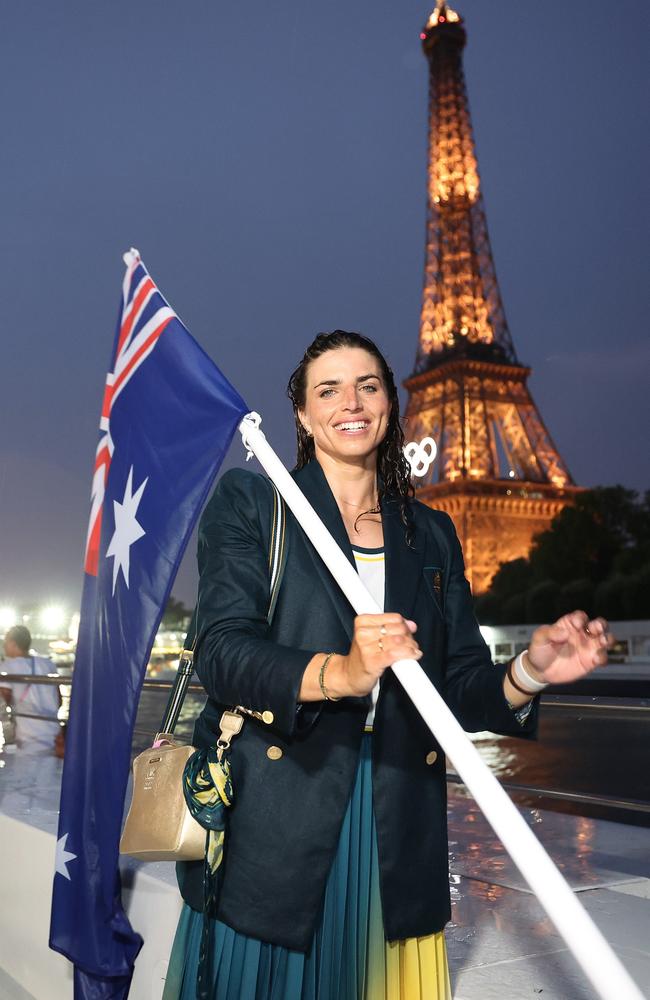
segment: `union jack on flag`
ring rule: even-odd
[[[84,583],[63,774],[49,945],[73,961],[75,1000],[125,1000],[142,938],[132,929],[122,906],[118,865],[119,838],[130,762],[131,741],[140,691],[155,634],[188,538],[237,426],[250,408],[186,330],[156,287],[135,250],[125,255],[126,271],[113,355],[105,386],[92,485],[91,513],[86,545]]]
[[[113,370],[107,373],[100,422],[101,435],[96,454],[92,486],[91,511],[85,551],[85,572],[97,576],[104,494],[114,448],[110,430],[110,417],[113,404],[143,362],[154,349],[159,338],[167,326],[175,316],[144,267],[137,251],[131,250],[124,257],[127,268],[123,283],[122,308],[115,349]]]

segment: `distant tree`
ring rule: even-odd
[[[499,615],[501,624],[518,623],[526,620],[526,593],[522,591],[513,594],[501,603]]]
[[[501,617],[502,602],[496,595],[490,592],[475,597],[475,610],[476,616],[479,622],[486,625],[496,625],[505,623]]]
[[[594,584],[592,580],[585,578],[571,581],[563,585],[560,589],[556,599],[555,614],[557,618],[578,608],[583,610],[592,618],[594,614]]]
[[[550,528],[536,536],[528,558],[535,580],[551,579],[561,584],[577,579],[586,578],[602,580],[612,573],[616,559],[634,560],[639,531],[643,532],[643,508],[638,504],[636,493],[621,486],[591,489],[578,495],[574,505],[565,507],[554,519]]]
[[[542,580],[530,587],[525,596],[525,623],[543,623],[552,621],[555,617],[555,611],[558,587],[554,581],[548,580]]]
[[[621,550],[616,556],[614,562],[614,570],[625,574],[635,573],[650,565],[650,490],[646,492],[636,508],[631,518],[631,532],[633,540],[633,544]]]
[[[182,629],[187,627],[191,614],[191,610],[186,607],[183,602],[170,596],[165,607],[162,618],[162,624],[165,628],[172,629]]]
[[[531,581],[531,570],[527,559],[520,558],[501,565],[494,577],[489,592],[476,598],[475,605],[476,615],[481,623],[493,625],[506,624],[513,622],[523,621],[523,597]]]
[[[625,618],[624,601],[623,597],[627,578],[621,574],[613,574],[598,584],[595,591],[595,604],[598,614],[612,620],[619,620]]]
[[[623,602],[624,618],[629,619],[650,619],[650,562],[648,562],[636,573],[625,577],[625,583],[623,589]]]
[[[501,565],[494,577],[489,591],[476,599],[475,606],[478,620],[486,624],[534,623],[550,620],[575,608],[581,608],[591,615],[602,615],[613,620],[650,617],[650,490],[642,496],[620,486],[602,487],[580,493],[572,506],[565,507],[554,519],[549,529],[536,536],[527,559],[520,558]]]
[[[518,592],[525,592],[531,584],[532,578],[532,568],[527,558],[517,558],[501,565],[493,578],[490,588],[492,594],[506,598],[511,594]]]

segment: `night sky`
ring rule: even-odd
[[[384,349],[401,381],[412,370],[417,343],[425,235],[427,70],[418,35],[433,5],[414,0],[285,0],[230,4],[221,0],[41,3],[5,6],[0,43],[2,217],[0,228],[0,296],[4,334],[0,426],[0,605],[55,601],[77,610],[99,410],[121,290],[123,250],[136,245],[159,287],[192,332],[263,419],[267,435],[287,463],[293,459],[293,429],[285,388],[287,377],[316,332],[341,327],[367,332]],[[532,367],[531,392],[576,482],[650,488],[647,436],[650,346],[648,335],[647,4],[638,0],[574,0],[565,4],[496,0],[457,0],[469,34],[465,67],[492,248],[508,321],[519,359]],[[195,585],[193,540],[173,593],[191,603]],[[227,464],[241,464],[244,452],[234,444]]]

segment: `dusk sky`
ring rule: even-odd
[[[41,3],[5,5],[0,46],[2,221],[0,232],[0,297],[4,332],[0,427],[0,606],[55,602],[77,611],[101,398],[120,297],[123,251],[135,245],[161,290],[196,338],[262,418],[266,434],[287,464],[294,456],[292,420],[285,390],[288,375],[317,331],[341,327],[366,332],[385,350],[400,381],[411,372],[417,347],[425,238],[428,68],[418,35],[434,4],[414,0],[283,0],[229,4],[221,0]],[[530,384],[535,401],[577,484],[649,488],[650,340],[648,336],[648,4],[639,0],[576,0],[563,4],[497,0],[457,0],[468,31],[465,68],[491,243],[508,322],[519,359],[534,369]],[[196,581],[192,540],[173,593],[192,604]],[[225,467],[243,463],[243,448],[235,441]]]

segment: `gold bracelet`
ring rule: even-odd
[[[334,653],[330,652],[326,656],[320,669],[319,676],[319,686],[324,699],[328,701],[337,701],[341,700],[340,697],[334,697],[329,694],[325,686],[324,679],[326,669]]]

